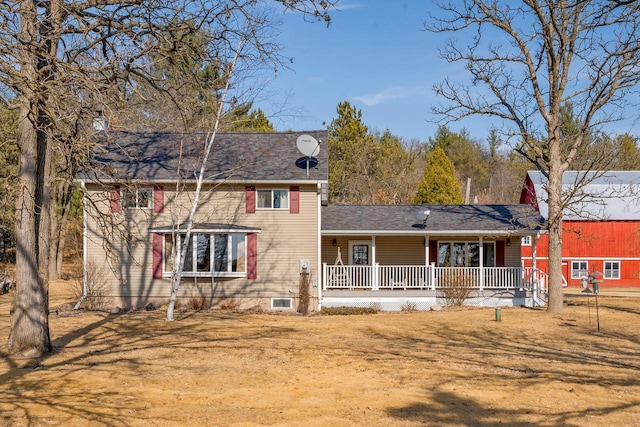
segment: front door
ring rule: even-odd
[[[352,282],[358,287],[362,287],[367,288],[373,284],[371,274],[371,268],[367,268],[373,263],[372,245],[372,241],[349,241],[349,265],[359,267],[352,270],[353,279]]]

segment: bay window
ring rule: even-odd
[[[190,236],[189,242],[185,241],[186,235],[181,235],[175,252],[179,253],[186,243],[187,251],[183,268],[183,275],[187,277],[196,276],[202,277],[211,276],[221,276],[242,277],[246,276],[247,266],[246,241],[246,234],[240,233],[195,233]],[[164,251],[164,272],[170,272],[174,240],[172,234],[165,234]]]

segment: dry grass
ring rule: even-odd
[[[582,296],[569,299],[563,314],[552,315],[542,310],[503,307],[501,323],[494,320],[494,309],[485,309],[350,316],[247,314],[205,310],[184,312],[173,322],[166,322],[162,310],[111,316],[101,313],[62,313],[49,319],[55,352],[36,360],[15,360],[5,355],[8,330],[9,295],[0,296],[0,330],[6,332],[0,343],[0,425],[21,426],[59,425],[72,426],[232,425],[327,426],[421,426],[425,425],[490,426],[501,424],[513,426],[608,426],[640,425],[640,298],[599,297],[601,332],[597,333],[594,300]],[[52,305],[66,301],[54,295]]]

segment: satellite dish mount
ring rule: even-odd
[[[307,179],[309,176],[309,166],[311,159],[318,155],[320,151],[320,142],[312,136],[307,134],[303,134],[298,137],[296,145],[298,149],[306,158],[306,171]]]
[[[424,207],[420,207],[415,213],[415,217],[417,220],[422,222],[422,229],[426,228],[426,223],[428,218],[430,214],[430,210]]]

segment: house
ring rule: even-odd
[[[327,131],[305,132],[308,140],[317,142],[319,150],[310,158],[298,152],[297,141],[302,133],[220,133],[216,137],[206,171],[207,175],[189,244],[178,301],[185,305],[192,299],[206,298],[214,307],[233,300],[242,307],[260,306],[266,309],[292,309],[299,289],[302,263],[309,270],[316,284],[320,262],[319,222],[321,205],[326,194],[328,172]],[[84,250],[85,270],[89,280],[97,282],[106,298],[123,307],[141,307],[151,303],[158,306],[168,302],[172,262],[172,249],[184,246],[184,225],[193,201],[196,173],[200,168],[204,144],[209,135],[205,133],[133,133],[106,131],[98,140],[93,168],[83,173],[78,180],[85,189]],[[179,228],[182,240],[174,237]]]
[[[587,275],[594,274],[599,279],[604,281],[599,285],[603,287],[624,286],[640,286],[640,171],[566,171],[563,176],[563,198],[570,201],[563,213],[562,258],[563,280],[567,286],[580,286]],[[546,190],[547,179],[540,171],[528,171],[519,202],[534,206],[544,218],[548,218],[548,198]],[[535,262],[538,268],[546,272],[548,265],[548,236],[542,235],[539,239],[526,237],[522,241],[522,257],[525,266],[530,267]]]
[[[544,281],[533,269],[523,270],[520,258],[520,243],[522,236],[536,236],[542,231],[543,219],[531,205],[374,206],[327,205],[328,164],[327,131],[268,133],[218,133],[206,168],[206,177],[189,242],[185,242],[184,233],[207,133],[134,133],[106,131],[98,137],[92,166],[77,178],[85,190],[84,243],[85,283],[119,306],[135,308],[169,301],[173,253],[188,245],[178,303],[188,305],[202,300],[212,307],[231,306],[272,310],[298,309],[301,292],[309,290],[311,309],[324,306],[376,304],[384,309],[397,310],[408,301],[420,308],[443,303],[443,291],[454,286],[469,289],[469,303],[483,305],[536,305],[544,303]]]

